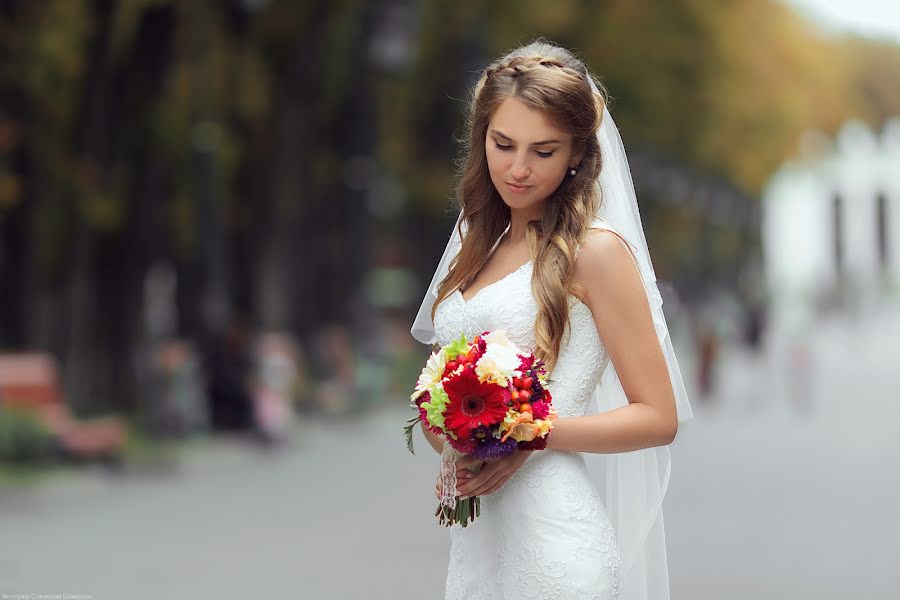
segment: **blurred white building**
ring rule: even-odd
[[[766,275],[774,316],[803,318],[815,309],[826,309],[832,306],[847,306],[863,309],[895,302],[900,273],[900,118],[893,118],[878,135],[858,120],[846,123],[833,142],[821,133],[811,132],[804,137],[800,158],[786,163],[770,179],[762,199],[762,242]]]

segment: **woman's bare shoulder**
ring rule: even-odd
[[[623,279],[641,281],[635,258],[626,240],[613,230],[605,228],[593,228],[587,234],[576,256],[573,278],[577,289],[582,292],[578,297],[585,303],[592,290],[612,289],[623,282]]]

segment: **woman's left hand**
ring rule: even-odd
[[[528,459],[531,453],[524,451],[518,451],[510,456],[495,460],[484,462],[480,471],[457,484],[457,492],[460,498],[488,495],[500,489]]]

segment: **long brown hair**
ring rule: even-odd
[[[546,361],[550,370],[555,365],[569,321],[568,294],[578,291],[573,286],[575,252],[588,230],[601,200],[596,183],[603,162],[596,134],[601,124],[606,98],[599,83],[595,82],[600,93],[596,94],[589,88],[591,75],[584,63],[566,49],[543,40],[538,40],[506,54],[486,68],[473,88],[467,116],[466,136],[456,194],[467,229],[464,236],[460,223],[461,248],[449,265],[447,276],[440,282],[432,313],[432,319],[440,302],[470,283],[487,262],[491,250],[509,223],[510,211],[491,181],[485,151],[486,131],[492,115],[503,101],[514,96],[528,107],[542,111],[554,125],[573,136],[573,149],[584,152],[575,176],[565,176],[558,188],[546,199],[542,219],[528,222],[526,236],[533,262],[532,291],[539,308],[535,323],[536,355]]]

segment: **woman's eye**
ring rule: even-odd
[[[495,146],[498,150],[505,151],[511,150],[514,147],[510,145],[505,145],[495,142]],[[552,151],[545,152],[543,151],[535,151],[539,156],[543,158],[548,158],[550,157],[555,153]]]

